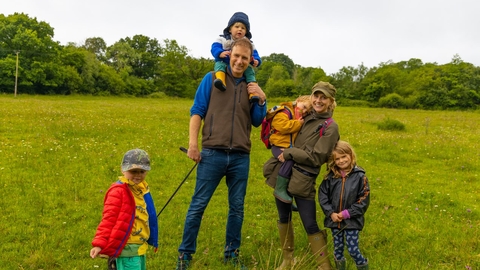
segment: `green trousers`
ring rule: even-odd
[[[118,257],[116,260],[116,264],[117,270],[146,270],[146,255],[140,255],[142,256],[126,257]]]

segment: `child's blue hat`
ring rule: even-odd
[[[229,21],[227,26],[224,30],[223,32],[225,37],[228,39],[230,38],[230,34],[229,32],[230,28],[234,23],[239,22],[245,25],[247,31],[245,36],[249,39],[253,38],[252,37],[252,35],[250,32],[250,25],[248,15],[242,12],[237,12],[233,14]]]

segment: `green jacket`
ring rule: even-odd
[[[316,190],[316,179],[320,171],[322,165],[327,162],[336,143],[340,139],[338,124],[334,121],[327,127],[322,137],[319,133],[320,128],[325,121],[333,115],[333,111],[319,114],[314,112],[305,118],[305,121],[295,141],[293,148],[284,149],[284,158],[287,160],[293,160],[295,164],[292,170],[292,175],[289,183],[288,190],[293,196],[308,199],[315,200]],[[266,184],[274,188],[276,183],[277,174],[281,164],[277,159],[272,157],[264,165],[263,172],[266,179]]]

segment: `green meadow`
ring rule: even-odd
[[[2,188],[0,224],[0,269],[106,269],[106,260],[89,258],[90,244],[101,216],[105,191],[120,173],[120,163],[125,151],[138,147],[146,150],[152,159],[152,170],[147,177],[157,209],[162,208],[194,164],[178,148],[187,145],[189,112],[193,100],[70,96],[24,96],[0,95],[0,184]],[[480,212],[479,202],[480,146],[480,112],[402,110],[346,107],[338,106],[333,116],[340,127],[341,139],[348,141],[355,147],[359,165],[365,168],[371,185],[371,203],[366,215],[366,225],[361,234],[360,248],[369,261],[371,269],[480,269]],[[262,165],[271,155],[259,139],[259,127],[252,132],[253,148],[242,238],[241,256],[250,269],[274,269],[282,261],[276,224],[277,215],[271,188],[264,184]],[[185,217],[195,184],[194,171],[159,217],[160,239],[158,252],[149,251],[147,261],[148,269],[174,269]],[[220,185],[204,215],[192,269],[232,269],[222,263],[226,216],[228,212],[226,186]],[[314,269],[314,261],[309,252],[307,238],[297,213],[294,218],[296,269]],[[392,120],[405,124],[405,130],[395,131],[379,129],[382,123]],[[349,269],[355,269],[353,262],[345,250]],[[323,214],[318,206],[318,222],[323,227]],[[330,260],[333,246],[329,240]],[[270,100],[269,107],[276,103]]]

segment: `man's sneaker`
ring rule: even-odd
[[[189,266],[192,259],[190,255],[184,253],[180,255],[177,260],[176,270],[187,270]]]
[[[244,264],[240,258],[237,250],[233,252],[231,252],[230,255],[225,256],[224,259],[224,263],[226,264],[230,264],[234,266],[239,269],[244,270],[248,270],[248,269]]]

